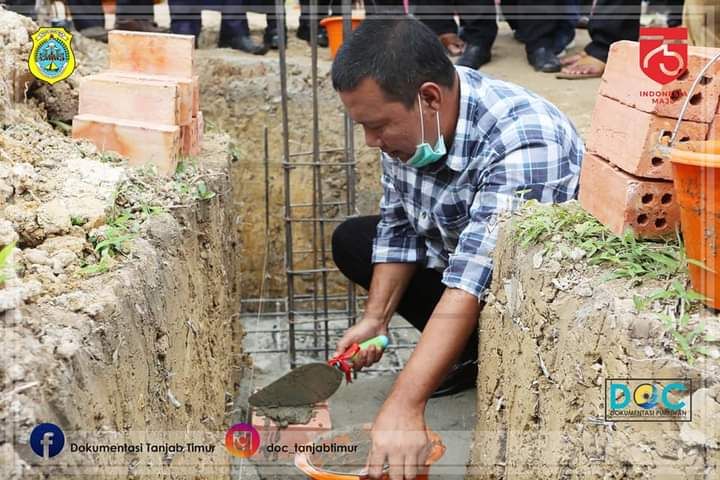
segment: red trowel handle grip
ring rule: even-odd
[[[352,344],[346,351],[332,358],[328,362],[329,365],[337,367],[345,373],[347,382],[351,382],[351,377],[350,373],[352,369],[357,354],[371,346],[374,346],[383,351],[389,343],[388,337],[384,335],[381,335],[365,341],[358,345],[357,343]]]

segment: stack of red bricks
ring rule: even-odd
[[[134,166],[154,164],[161,175],[173,174],[180,156],[198,155],[202,141],[203,127],[203,116],[199,108],[199,85],[194,64],[194,36],[134,32],[114,30],[109,33],[109,71],[85,77],[80,81],[79,114],[73,118],[73,138],[89,139],[102,151],[114,151],[128,158],[129,164]]]
[[[579,199],[582,206],[618,236],[630,229],[639,237],[650,238],[671,235],[679,225],[679,210],[673,189],[671,162],[659,155],[655,148],[658,140],[667,143],[692,84],[701,70],[718,50],[699,47],[689,47],[687,70],[669,84],[662,85],[649,78],[639,67],[639,46],[638,42],[622,41],[612,45],[593,114],[591,128],[581,174]],[[712,65],[691,96],[689,105],[675,141],[680,143],[716,137],[720,140],[720,115],[717,115],[720,95],[720,65]]]

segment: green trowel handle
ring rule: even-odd
[[[371,346],[374,346],[382,351],[388,346],[389,340],[387,336],[383,335],[378,336],[363,342],[359,345],[361,352]],[[350,360],[354,362],[357,352]]]

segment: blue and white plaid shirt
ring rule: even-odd
[[[383,195],[380,205],[381,216],[373,246],[373,263],[418,263],[443,272],[442,282],[448,287],[461,289],[483,300],[492,276],[492,254],[497,238],[496,220],[500,212],[516,209],[525,200],[559,203],[576,197],[581,162],[584,150],[583,142],[571,122],[553,104],[519,86],[487,77],[472,69],[456,67],[460,81],[460,109],[454,139],[446,157],[422,169],[409,166],[385,154],[381,154]]]

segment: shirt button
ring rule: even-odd
[[[424,219],[428,217],[427,211],[422,211],[421,213],[421,217]]]

